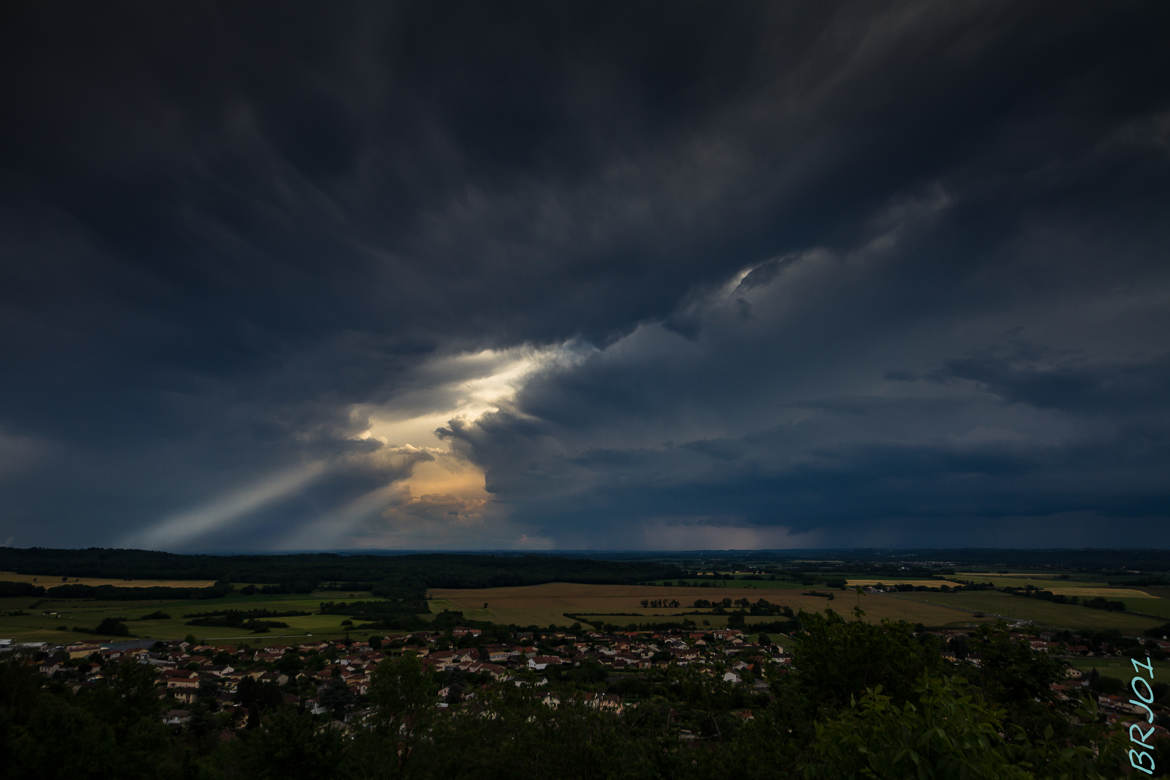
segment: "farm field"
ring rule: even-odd
[[[980,582],[988,582],[1000,587],[1025,587],[1029,585],[1060,595],[1089,599],[1097,597],[1122,601],[1131,612],[1160,617],[1170,620],[1170,588],[1151,587],[1147,588],[1109,586],[1105,583],[1083,580],[1059,579],[1060,575],[1048,573],[1038,574],[1015,573],[1003,574],[984,572],[959,572],[954,578]]]
[[[916,587],[925,587],[939,589],[942,585],[955,586],[962,586],[960,582],[944,579],[900,578],[851,578],[847,580],[847,587],[882,585],[891,585],[906,584]]]
[[[691,621],[700,628],[726,628],[728,615],[693,615],[641,616],[614,615],[595,618],[599,621],[616,626],[634,628],[642,624],[651,623],[682,623],[687,620]],[[749,628],[754,625],[771,623],[785,618],[770,616],[750,616],[745,616],[745,623]]]
[[[1147,599],[1155,598],[1146,591],[1133,588],[1111,587],[1052,586],[1054,587],[1044,588],[1058,595],[1075,596],[1082,598],[1088,598],[1101,597],[1109,599],[1124,599],[1128,598]]]
[[[789,579],[780,579],[774,580],[735,578],[724,580],[707,577],[699,578],[683,578],[671,580],[659,580],[651,582],[647,586],[662,586],[666,582],[672,582],[678,587],[699,587],[705,590],[730,588],[737,589],[762,590],[807,590],[815,586],[804,585]]]
[[[1004,574],[989,572],[956,572],[951,579],[962,581],[981,583],[990,583],[998,587],[1024,587],[1031,585],[1037,588],[1054,591],[1058,588],[1076,587],[1083,588],[1108,588],[1107,582],[1095,580],[1073,579],[1062,579],[1060,574],[1046,573],[1031,574],[1027,573],[1016,573]]]
[[[1115,629],[1137,632],[1159,624],[1158,620],[1129,614],[1088,608],[1083,606],[1057,603],[992,591],[953,593],[902,593],[889,596],[896,599],[950,607],[971,612],[980,611],[991,617],[996,616],[1011,620],[1031,620],[1038,624],[1051,627],[1077,629]]]
[[[1086,657],[1072,656],[1065,659],[1073,667],[1085,672],[1095,668],[1102,675],[1116,678],[1126,682],[1134,675],[1134,669],[1129,657]],[[1159,661],[1154,663],[1155,672],[1161,672]],[[1144,655],[1140,660],[1145,661]]]
[[[432,614],[448,609],[461,611],[470,619],[522,625],[567,625],[574,622],[563,613],[593,614],[596,621],[618,625],[689,620],[714,627],[726,626],[726,615],[687,615],[696,599],[746,598],[752,601],[762,598],[797,610],[820,611],[830,607],[847,618],[858,604],[865,612],[865,620],[900,619],[935,626],[977,623],[976,611],[985,613],[984,621],[1000,616],[1010,619],[1029,619],[1046,626],[1137,631],[1170,621],[1170,588],[1108,589],[1110,593],[1124,592],[1149,594],[1123,598],[1129,608],[1161,619],[1027,599],[996,592],[863,594],[833,589],[834,599],[803,595],[803,591],[821,589],[785,581],[743,581],[717,581],[718,587],[643,585],[592,585],[557,583],[523,587],[475,589],[433,589],[429,594]],[[319,602],[375,600],[369,592],[318,591],[310,594],[250,595],[235,593],[216,599],[104,601],[34,597],[0,597],[0,637],[21,641],[100,641],[114,638],[71,630],[75,627],[94,627],[107,617],[125,618],[130,632],[138,638],[179,639],[191,634],[202,640],[260,645],[296,642],[307,634],[322,638],[340,638],[346,636],[345,615],[318,615]],[[290,625],[258,635],[239,628],[186,625],[191,613],[228,610],[306,611],[308,615],[271,618]],[[679,608],[642,608],[641,600],[678,599]],[[747,623],[775,621],[775,616],[748,616]],[[166,619],[141,620],[155,611],[168,614]],[[372,632],[349,631],[353,639],[362,640]],[[940,580],[906,580],[910,582],[936,583]]]
[[[7,571],[0,571],[0,581],[19,582],[34,584],[46,588],[62,585],[83,585],[95,587],[105,585],[121,587],[165,587],[188,588],[204,588],[214,586],[214,580],[145,579],[130,579],[91,577],[66,577],[53,575],[23,574]]]
[[[681,624],[685,621],[691,621],[700,628],[723,628],[727,626],[727,615],[662,615],[646,616],[609,615],[595,617],[597,621],[616,626],[635,628],[641,624],[652,623],[676,623]],[[745,622],[747,626],[769,623],[784,619],[783,617],[765,616],[745,616]]]
[[[1170,623],[1170,587],[1150,587],[1142,589],[1149,594],[1149,598],[1120,598],[1126,605],[1126,609],[1135,612],[1162,618]]]
[[[1065,573],[1050,571],[1035,572],[1027,571],[999,571],[995,572],[978,570],[974,571],[961,570],[956,573],[955,577],[965,578],[976,575],[988,577],[1016,577],[1057,579],[1063,577]]]
[[[1060,595],[1088,598],[1101,597],[1109,599],[1142,599],[1159,598],[1156,594],[1144,588],[1111,586],[1104,582],[1072,579],[1059,579],[1060,575],[1052,574],[1032,574],[1016,573],[1003,575],[995,573],[979,572],[959,572],[953,578],[973,582],[990,583],[998,587],[1027,587],[1028,585]]]
[[[106,641],[119,638],[72,631],[73,627],[93,628],[105,618],[115,617],[126,618],[126,625],[135,638],[181,639],[190,634],[207,641],[245,641],[251,644],[278,644],[296,641],[308,633],[320,638],[342,638],[347,630],[341,624],[348,616],[317,613],[321,601],[344,601],[371,600],[370,593],[354,592],[319,591],[301,595],[233,595],[215,599],[124,601],[69,600],[32,597],[12,597],[0,599],[0,638],[10,638],[16,641]],[[188,614],[228,609],[266,609],[276,611],[306,611],[309,615],[270,618],[290,624],[288,628],[274,628],[268,633],[254,634],[243,628],[187,625]],[[144,616],[156,612],[167,613],[167,619],[141,620]],[[354,639],[363,639],[369,634],[386,632],[350,631]]]
[[[536,586],[472,589],[432,589],[429,594],[431,612],[446,609],[461,611],[469,619],[523,625],[565,625],[574,622],[563,614],[600,613],[599,621],[614,623],[627,622],[659,622],[695,610],[691,606],[696,599],[711,599],[713,594],[710,588],[551,583]],[[960,609],[898,600],[882,594],[857,595],[837,590],[833,602],[822,597],[802,595],[799,590],[789,589],[767,597],[772,603],[790,606],[793,610],[822,611],[829,606],[846,617],[858,603],[864,611],[866,621],[877,622],[884,618],[901,619],[933,626],[974,622],[971,614]],[[753,601],[762,597],[758,589],[721,588],[717,591],[720,598],[747,598]],[[644,599],[678,599],[681,608],[643,608],[640,603]],[[698,622],[705,618],[712,621],[719,616],[694,615],[689,618]],[[636,615],[619,616],[613,613],[632,613]]]

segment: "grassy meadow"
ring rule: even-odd
[[[1134,674],[1134,668],[1129,657],[1085,657],[1073,656],[1066,659],[1070,665],[1084,672],[1096,669],[1100,675],[1117,678],[1127,683]],[[1155,674],[1161,673],[1165,663],[1154,662]],[[1144,662],[1145,658],[1144,654],[1138,659]]]
[[[10,638],[16,641],[103,641],[122,638],[73,631],[73,627],[94,628],[104,619],[112,617],[125,618],[127,627],[134,637],[168,640],[181,639],[190,634],[201,640],[231,642],[245,641],[251,644],[278,644],[298,641],[310,633],[315,638],[343,638],[347,628],[341,625],[348,617],[343,615],[317,614],[320,602],[372,600],[369,592],[318,591],[310,594],[294,595],[235,594],[213,599],[152,600],[144,601],[105,601],[82,599],[52,599],[41,597],[16,597],[0,598],[0,638]],[[229,627],[187,625],[188,614],[230,609],[241,610],[306,611],[310,615],[269,618],[290,624],[288,628],[273,628],[267,633],[252,633],[245,629]],[[349,635],[358,640],[372,633],[386,634],[386,631],[369,632],[351,631]],[[156,612],[166,613],[169,618],[145,620],[141,618]]]
[[[1162,618],[1163,622],[1170,621],[1170,587],[1127,587],[1111,586],[1104,582],[1075,579],[1064,579],[1057,573],[1016,573],[1006,574],[987,572],[961,572],[955,575],[956,579],[978,582],[988,582],[1000,587],[1025,587],[1029,585],[1052,592],[1057,595],[1074,596],[1085,600],[1097,597],[1124,602],[1126,610],[1139,616]]]
[[[1001,617],[1008,620],[1029,620],[1041,626],[1059,628],[1101,630],[1114,628],[1128,632],[1139,632],[1160,624],[1160,620],[1125,613],[1094,609],[1079,605],[1060,604],[1039,599],[1022,597],[995,591],[974,591],[955,593],[933,593],[911,592],[890,595],[896,599],[953,608],[971,613],[981,612],[990,617]]]
[[[1170,622],[1170,587],[1148,587],[1143,589],[1149,596],[1144,598],[1124,597],[1119,598],[1126,604],[1126,609],[1133,612],[1160,618],[1165,622]]]

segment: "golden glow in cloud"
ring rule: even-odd
[[[483,351],[443,357],[430,362],[419,371],[416,384],[381,406],[363,405],[354,408],[352,414],[369,419],[369,427],[360,437],[364,439],[371,438],[391,447],[416,446],[436,454],[450,453],[447,446],[434,432],[454,419],[473,421],[488,413],[495,412],[514,395],[534,373],[549,368],[574,362],[576,357],[564,347],[542,349],[522,348]],[[423,469],[420,479],[432,485],[437,480],[451,481],[449,476],[440,477],[434,469]],[[458,483],[467,487],[465,479]]]
[[[415,384],[382,405],[359,405],[352,410],[354,415],[369,418],[369,427],[360,438],[372,438],[391,446],[411,445],[425,448],[446,447],[433,432],[455,418],[473,421],[487,413],[498,411],[500,404],[510,400],[532,374],[544,369],[575,362],[574,354],[563,347],[541,349],[517,348],[506,350],[487,350],[437,358],[420,369]]]
[[[380,466],[404,475],[322,513],[319,519],[295,529],[275,545],[282,549],[302,549],[422,545],[445,546],[461,534],[483,533],[489,499],[482,470],[455,454],[434,432],[456,418],[471,422],[505,404],[535,372],[578,359],[569,348],[517,349],[448,355],[425,363],[410,379],[404,390],[383,404],[355,406],[350,410],[355,419],[368,420],[368,427],[358,438],[377,440],[382,446],[370,454],[353,454],[332,463],[317,461],[273,474],[161,521],[122,540],[125,545],[159,549],[182,547],[215,532],[225,530],[260,509],[295,494],[334,469]],[[510,544],[526,544],[517,531]],[[506,523],[493,530],[505,533]],[[498,546],[510,546],[502,538]]]
[[[579,355],[567,347],[539,349],[523,348],[484,351],[441,357],[421,367],[413,385],[385,404],[356,406],[351,413],[370,422],[360,438],[377,440],[387,447],[417,447],[431,454],[434,459],[416,464],[407,478],[394,484],[401,490],[381,514],[387,531],[386,546],[401,546],[395,532],[425,516],[431,525],[438,522],[447,523],[447,530],[468,529],[483,524],[490,495],[486,492],[483,470],[452,452],[449,445],[434,433],[455,418],[471,422],[507,403],[536,372],[579,361]],[[376,545],[378,540],[366,540],[364,546]]]
[[[407,483],[412,494],[420,499],[429,496],[454,496],[486,500],[488,496],[484,487],[484,474],[464,461],[440,454],[435,460],[418,464],[414,469]]]

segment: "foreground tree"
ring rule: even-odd
[[[282,707],[269,714],[260,728],[248,732],[241,738],[238,750],[238,761],[232,763],[235,768],[243,770],[242,776],[264,780],[307,780],[332,776],[343,755],[343,745],[338,731],[308,714],[290,707]]]
[[[862,695],[868,689],[880,687],[886,695],[896,702],[906,701],[914,693],[916,682],[924,672],[940,673],[943,665],[940,640],[932,635],[916,633],[911,624],[884,622],[878,626],[856,619],[848,622],[830,609],[823,614],[801,613],[799,617],[802,631],[793,648],[796,678],[805,697],[822,711],[836,711]]]
[[[805,778],[966,778],[990,780],[1047,777],[1101,779],[1116,777],[1122,771],[1124,755],[1119,735],[1096,731],[1094,742],[1078,743],[1058,739],[1051,728],[1032,741],[1021,729],[1006,722],[1004,710],[989,701],[963,678],[924,675],[916,686],[912,699],[900,705],[877,689],[868,690],[861,699],[835,717],[817,725],[816,734],[803,769]]]
[[[816,736],[803,768],[805,778],[902,778],[931,777],[1012,780],[1034,777],[1029,771],[1013,763],[1000,736],[1003,712],[986,703],[962,680],[923,676],[915,688],[913,700],[899,704],[877,688],[871,689],[838,716],[816,726]]]

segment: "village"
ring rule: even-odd
[[[730,685],[748,684],[765,692],[764,668],[782,667],[792,661],[779,644],[759,644],[738,629],[718,629],[707,632],[623,632],[615,634],[557,631],[517,631],[511,643],[491,644],[479,642],[482,628],[456,627],[446,632],[417,632],[384,639],[375,637],[363,643],[340,640],[254,648],[244,645],[234,648],[184,641],[166,643],[147,640],[59,645],[37,642],[14,644],[0,640],[0,651],[17,654],[44,676],[77,688],[101,681],[105,665],[129,659],[139,662],[154,671],[160,696],[168,703],[164,721],[177,727],[189,721],[193,706],[201,702],[218,712],[230,713],[236,727],[246,727],[251,691],[279,692],[279,703],[301,706],[317,715],[336,714],[340,720],[363,716],[361,703],[368,691],[375,668],[386,658],[413,654],[440,684],[433,705],[443,710],[475,698],[475,689],[494,684],[537,689],[544,704],[555,708],[562,700],[548,679],[585,664],[614,673],[678,666],[690,667]],[[596,708],[620,713],[627,704],[620,696],[585,693],[581,703]]]
[[[519,630],[455,626],[443,631],[426,631],[357,640],[306,641],[293,645],[259,647],[211,645],[194,640],[171,642],[140,640],[53,645],[45,642],[14,643],[0,638],[0,655],[18,659],[55,683],[76,690],[101,682],[109,665],[132,660],[151,672],[161,701],[164,723],[180,730],[195,716],[214,713],[225,735],[254,724],[264,706],[292,705],[345,728],[346,724],[362,722],[371,710],[367,697],[376,667],[386,659],[413,655],[432,676],[433,707],[439,711],[462,707],[499,685],[525,689],[551,709],[568,702],[616,714],[638,706],[638,696],[612,692],[637,687],[619,684],[656,671],[683,669],[733,694],[738,717],[752,719],[752,708],[768,703],[769,681],[789,672],[793,659],[783,646],[790,638],[731,628],[704,630],[594,631],[578,627]],[[1019,633],[1012,634],[1035,652],[1094,658],[1121,658],[1141,642],[1157,657],[1164,658],[1170,642],[1119,638],[1116,644],[1090,642],[1066,632]],[[1127,692],[1094,687],[1099,708],[1109,723],[1131,721],[1142,711],[1128,700]],[[955,630],[938,630],[947,662],[981,664],[966,652],[966,634]],[[1069,666],[1066,679],[1052,686],[1063,698],[1091,686],[1096,677]],[[1159,717],[1158,734],[1166,734]]]

